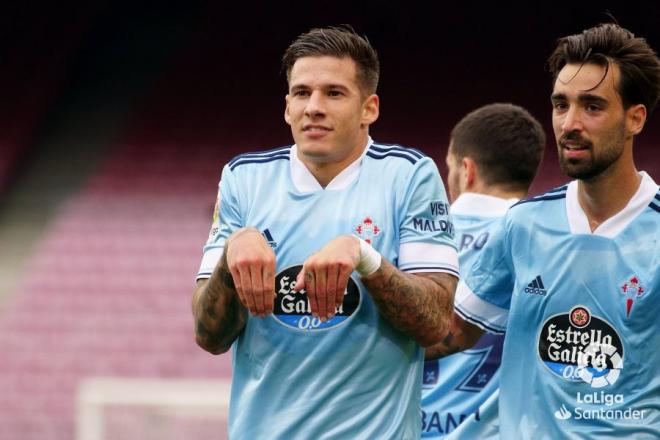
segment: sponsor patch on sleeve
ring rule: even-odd
[[[454,228],[453,224],[449,219],[445,219],[441,220],[436,219],[420,218],[416,217],[412,219],[412,227],[416,230],[423,232],[439,232],[448,233],[452,238],[454,235]]]
[[[220,206],[220,195],[218,195],[214,209],[212,223],[208,239],[210,241],[215,238],[218,233],[219,229],[219,224],[220,218],[219,214]]]
[[[444,201],[430,201],[430,210],[431,218],[435,219],[446,216],[449,214],[450,205]]]

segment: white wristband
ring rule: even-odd
[[[382,257],[380,253],[373,248],[372,246],[362,239],[358,237],[360,244],[360,260],[355,270],[362,276],[367,276],[372,274],[380,268]]]

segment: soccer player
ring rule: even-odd
[[[526,196],[540,164],[545,145],[545,134],[539,122],[523,108],[510,104],[490,104],[469,113],[452,129],[446,162],[449,172],[447,184],[452,205],[450,210],[455,225],[461,271],[465,273],[486,243],[495,225],[512,205]],[[475,426],[471,428],[470,438],[499,438],[496,423],[496,398],[494,402],[495,407],[489,411],[495,415],[488,423],[478,409],[491,396],[495,395],[499,386],[499,369],[504,336],[489,333],[476,340],[484,332],[468,323],[473,328],[471,334],[476,343],[472,349],[440,359],[426,361],[424,370],[422,400],[422,437],[427,438],[442,438],[464,421]],[[434,357],[433,349],[428,349],[427,358]]]
[[[605,24],[560,39],[548,63],[554,79],[552,120],[562,171],[575,180],[566,185],[518,204],[507,211],[501,229],[493,234],[457,290],[455,308],[465,319],[491,332],[506,332],[500,375],[499,416],[501,437],[529,439],[586,438],[659,438],[660,426],[660,302],[657,297],[660,292],[660,188],[647,173],[637,171],[633,158],[633,142],[657,103],[660,86],[660,61],[645,41],[615,24]],[[441,344],[446,351],[459,350],[465,339],[459,325],[455,325]]]
[[[233,348],[233,378],[228,430],[231,438],[260,439],[384,438],[415,439],[421,436],[419,414],[424,347],[437,343],[448,324],[458,272],[458,260],[444,187],[434,162],[416,150],[373,142],[367,130],[379,115],[379,99],[376,93],[379,71],[377,55],[369,43],[348,27],[315,29],[298,37],[285,52],[282,63],[289,83],[284,118],[290,126],[295,145],[238,156],[225,166],[220,179],[216,219],[205,249],[192,302],[198,345],[214,354]]]

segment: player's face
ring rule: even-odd
[[[460,195],[462,191],[461,188],[461,171],[460,162],[458,162],[456,157],[452,151],[451,143],[446,158],[446,164],[448,169],[447,184],[449,194],[450,198],[450,202],[453,203]]]
[[[324,56],[298,58],[291,70],[289,78],[289,92],[286,97],[285,120],[291,127],[293,137],[303,161],[310,161],[319,164],[336,163],[348,165],[359,157],[366,143],[368,134],[368,126],[378,118],[378,97],[374,95],[366,95],[361,91],[357,78],[356,64],[353,59]]]
[[[626,112],[616,86],[619,80],[619,67],[611,62],[609,69],[605,76],[605,67],[592,64],[568,64],[560,71],[556,81],[551,99],[553,107],[553,127],[558,149],[560,164],[563,172],[573,178],[588,180],[599,175],[616,163],[623,154],[627,138],[633,139],[626,129]]]

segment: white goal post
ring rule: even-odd
[[[80,383],[77,394],[76,440],[107,440],[117,438],[125,440],[137,439],[196,438],[226,438],[226,428],[230,389],[230,380],[191,380],[169,379],[109,378],[88,378]]]

